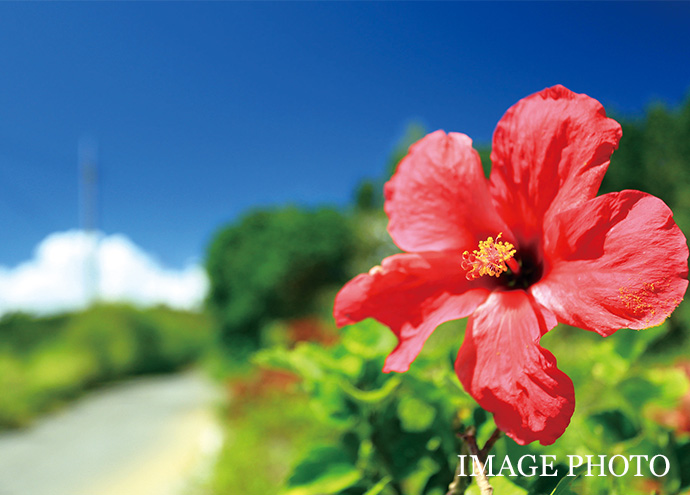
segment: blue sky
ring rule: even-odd
[[[77,142],[85,136],[99,142],[99,228],[108,234],[122,233],[168,266],[181,267],[192,260],[201,260],[214,230],[252,206],[292,203],[345,205],[359,179],[379,176],[394,144],[411,120],[420,120],[428,130],[462,131],[481,143],[489,142],[494,126],[505,110],[522,97],[558,82],[593,97],[620,113],[638,115],[655,99],[677,106],[690,90],[690,67],[686,50],[690,43],[690,3],[565,2],[561,3],[360,3],[132,2],[4,3],[0,3],[0,178],[0,265],[12,266],[31,257],[33,248],[50,233],[79,227]]]

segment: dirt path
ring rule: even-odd
[[[203,470],[209,467],[213,454],[221,442],[220,431],[214,420],[213,407],[218,399],[217,392],[209,381],[197,372],[137,379],[94,392],[61,413],[47,417],[28,430],[0,434],[0,495],[181,495],[192,478],[203,476]]]

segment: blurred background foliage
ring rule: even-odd
[[[353,225],[346,216],[332,208],[322,208],[311,211],[292,206],[280,209],[258,210],[249,213],[235,223],[220,230],[210,244],[206,265],[211,284],[207,305],[218,323],[220,341],[233,353],[246,349],[253,350],[262,343],[262,328],[273,320],[299,317],[316,311],[316,299],[324,287],[339,283],[347,278],[349,271],[348,265],[354,251]]]
[[[464,335],[465,321],[447,322],[435,332],[407,374],[383,374],[383,360],[396,343],[391,331],[371,320],[336,331],[331,315],[333,297],[344,282],[398,251],[386,231],[387,219],[383,211],[383,187],[409,146],[427,132],[420,124],[410,124],[376,177],[362,178],[348,208],[288,206],[254,210],[217,230],[209,245],[205,262],[211,286],[203,312],[98,304],[84,311],[47,317],[12,314],[0,319],[0,427],[16,427],[100,384],[138,374],[166,372],[201,363],[223,382],[230,401],[222,413],[227,438],[205,490],[210,494],[359,495],[444,495],[452,478],[462,446],[456,433],[475,426],[481,444],[494,431],[493,419],[464,392],[451,366]],[[661,327],[640,331],[621,330],[609,338],[560,325],[541,341],[557,357],[560,368],[574,380],[577,399],[575,414],[566,433],[553,446],[520,446],[504,437],[494,447],[495,456],[554,455],[562,462],[569,455],[666,455],[673,468],[664,478],[632,476],[580,477],[560,493],[599,494],[690,493],[690,398],[687,381],[690,371],[690,308],[683,304]],[[643,117],[629,118],[612,115],[623,125],[623,136],[601,188],[601,193],[636,188],[661,197],[673,209],[676,221],[686,233],[690,231],[690,99],[677,110],[654,104]],[[550,494],[567,469],[559,463],[557,477],[492,477],[496,494]],[[488,175],[490,147],[475,143]],[[473,483],[466,493],[478,493]]]
[[[38,414],[57,407],[66,400],[75,398],[86,390],[107,382],[133,375],[174,371],[197,360],[207,351],[212,335],[211,319],[201,313],[193,313],[173,310],[163,307],[140,309],[125,305],[95,305],[83,311],[47,317],[36,317],[19,313],[6,315],[0,321],[0,399],[0,428],[24,426]]]

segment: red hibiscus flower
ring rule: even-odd
[[[433,132],[412,146],[385,188],[385,207],[393,240],[405,253],[389,257],[367,274],[361,274],[344,286],[335,299],[334,316],[339,327],[372,317],[390,327],[400,341],[385,362],[384,371],[406,371],[431,333],[440,323],[469,316],[466,333],[454,368],[464,387],[484,409],[493,413],[497,426],[521,445],[534,441],[551,444],[564,433],[574,410],[574,391],[571,379],[556,367],[556,358],[539,344],[540,338],[560,322],[609,336],[621,327],[640,329],[661,324],[681,301],[687,287],[688,253],[685,237],[672,219],[672,212],[660,199],[642,192],[629,190],[595,197],[621,133],[619,124],[606,116],[600,102],[557,85],[523,99],[507,111],[494,131],[491,178],[486,179],[470,138],[460,133]]]

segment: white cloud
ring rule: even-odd
[[[121,301],[143,306],[165,304],[173,308],[192,309],[200,307],[208,289],[208,282],[204,269],[197,265],[191,265],[181,270],[167,269],[123,235],[90,234],[83,231],[70,231],[51,234],[38,245],[32,259],[13,268],[0,267],[0,315],[14,310],[42,314],[84,308],[96,298],[103,301]]]

